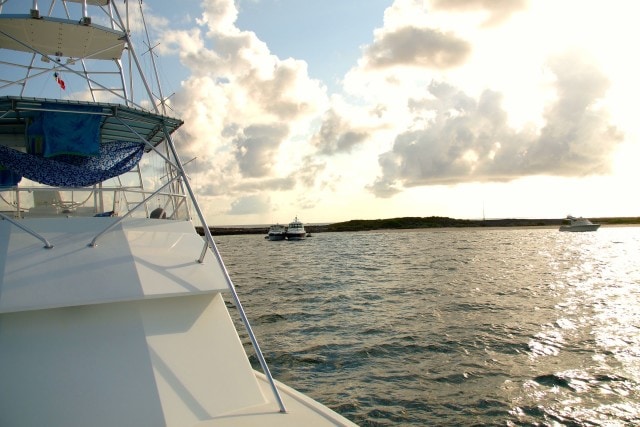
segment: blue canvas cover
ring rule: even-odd
[[[82,105],[62,105],[50,103],[43,103],[42,106],[45,110],[30,124],[27,130],[28,145],[30,153],[42,154],[46,157],[62,155],[97,156],[100,152],[100,141],[101,107]]]

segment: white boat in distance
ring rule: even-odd
[[[577,218],[569,215],[561,226],[560,225],[559,231],[570,232],[583,232],[596,231],[600,226],[600,224],[593,224],[590,220],[581,217]]]
[[[184,122],[167,114],[165,96],[160,90],[155,61],[142,13],[142,2],[98,0],[54,1],[39,8],[38,1],[10,0],[0,2],[0,293],[0,426],[294,426],[355,425],[334,411],[273,379],[198,203],[172,137]],[[231,315],[242,322],[262,372],[253,369]],[[192,220],[195,215],[204,229],[204,240],[197,234]],[[145,38],[143,47],[133,46],[132,37]],[[144,93],[144,99],[133,99],[133,88]],[[149,69],[153,83],[142,74]]]
[[[267,236],[266,236],[268,240],[273,241],[278,241],[285,240],[287,230],[285,226],[279,224],[275,224],[270,226],[268,232]]]
[[[307,234],[305,229],[303,223],[298,220],[297,215],[294,220],[289,223],[286,234],[287,240],[302,240],[306,238]]]

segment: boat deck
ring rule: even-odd
[[[97,235],[115,222],[117,218],[43,218],[22,220],[22,224],[46,238],[54,247],[47,250],[39,239],[5,221],[0,221],[0,248],[4,274],[0,281],[0,313],[152,298],[212,292],[228,292],[226,281],[212,254],[208,252],[203,264],[197,261],[205,242],[194,232],[191,222],[144,219],[126,219],[100,237],[93,248],[89,245]],[[59,274],[60,266],[64,266],[64,274]]]
[[[339,427],[356,427],[356,424],[340,416],[336,416],[336,413],[324,407],[320,407],[313,400],[282,383],[276,382],[287,410],[287,413],[279,413],[277,404],[273,401],[240,411],[218,416],[210,420],[202,421],[194,426],[200,427],[306,427],[332,425]],[[271,392],[267,380],[263,374],[256,372],[255,373],[264,396],[270,396]]]

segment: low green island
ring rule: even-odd
[[[317,225],[305,224],[305,228],[309,233],[334,232],[348,232],[383,230],[400,230],[434,228],[490,227],[559,227],[564,219],[479,219],[473,220],[434,216],[428,217],[404,217],[384,219],[362,220],[357,219],[343,222]],[[215,235],[261,234],[267,234],[268,227],[210,227],[211,233]],[[604,225],[640,225],[640,217],[606,217],[604,218],[591,218],[592,222]],[[202,227],[195,227],[200,236],[204,234]]]

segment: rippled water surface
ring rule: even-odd
[[[640,227],[610,227],[591,233],[561,233],[554,229],[470,229],[368,232],[364,233],[321,233],[301,242],[270,242],[259,235],[215,237],[274,377],[319,400],[362,426],[411,425],[560,425],[583,426],[640,425]]]

